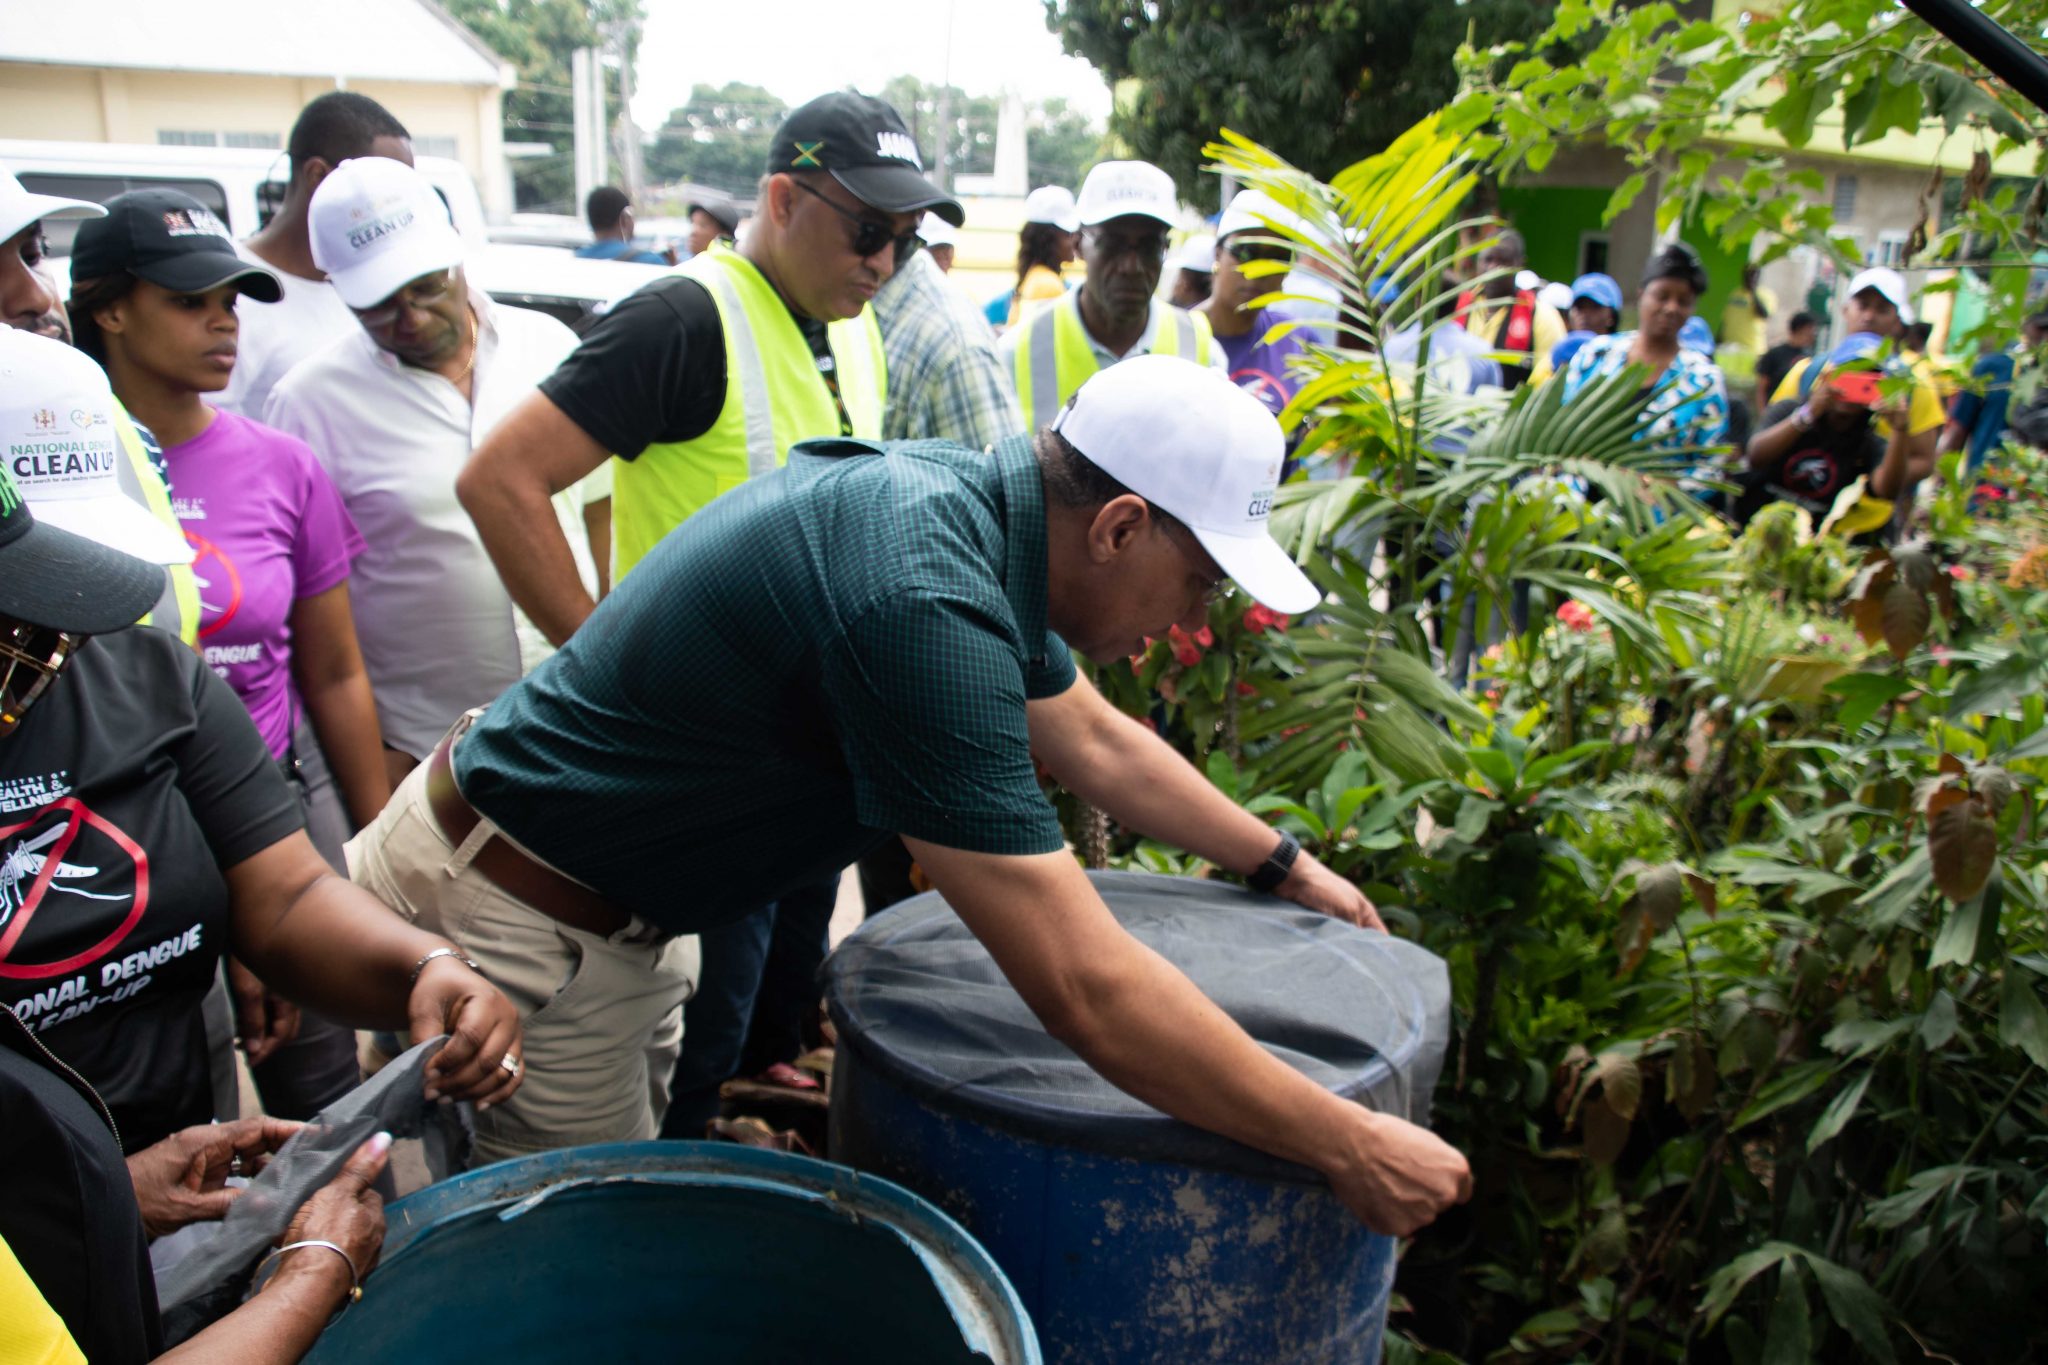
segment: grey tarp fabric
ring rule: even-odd
[[[840,946],[824,967],[827,1001],[839,1038],[863,1062],[936,1107],[1040,1140],[1133,1156],[1264,1174],[1306,1174],[1259,1152],[1170,1118],[1110,1084],[1044,1029],[967,928],[935,892],[911,899],[870,920]],[[1448,1040],[1450,1005],[1448,970],[1441,959],[1412,943],[1330,919],[1282,900],[1222,882],[1139,873],[1094,872],[1090,879],[1125,929],[1173,963],[1271,1054],[1333,1091],[1373,1109],[1424,1123]]]
[[[420,1138],[429,1179],[437,1181],[464,1169],[469,1151],[468,1105],[444,1105],[423,1100],[426,1064],[446,1040],[445,1035],[417,1045],[386,1065],[374,1077],[326,1108],[281,1148],[231,1206],[217,1233],[159,1275],[158,1290],[167,1343],[182,1341],[238,1305],[258,1262],[281,1237],[303,1203],[334,1177],[349,1157],[374,1134],[383,1130],[398,1138]]]

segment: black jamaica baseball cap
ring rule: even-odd
[[[212,211],[185,194],[173,190],[153,189],[127,192],[106,202],[107,216],[83,223],[74,238],[71,269],[73,279],[96,279],[122,270],[169,290],[200,293],[234,281],[241,294],[267,304],[278,301],[283,290],[274,272],[241,258],[225,225]]]
[[[863,202],[890,214],[929,210],[957,228],[965,222],[963,208],[926,179],[917,145],[897,111],[884,101],[852,92],[836,92],[813,99],[788,115],[776,134],[769,153],[768,172],[825,171]]]

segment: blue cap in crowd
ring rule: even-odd
[[[1586,343],[1594,338],[1596,334],[1586,330],[1572,330],[1553,347],[1550,359],[1553,370],[1562,371],[1576,354]]]
[[[1867,332],[1857,332],[1844,337],[1827,355],[1824,365],[1830,368],[1876,357],[1882,348],[1884,340],[1876,334]]]
[[[1679,333],[1679,344],[1682,348],[1694,350],[1709,355],[1713,354],[1715,347],[1715,340],[1711,329],[1703,319],[1694,316],[1685,323]]]
[[[1615,279],[1604,273],[1593,272],[1581,275],[1571,285],[1573,301],[1583,298],[1610,309],[1619,315],[1623,308],[1623,296],[1621,288]]]
[[[1382,307],[1388,306],[1400,296],[1403,287],[1400,281],[1389,275],[1380,275],[1371,278],[1368,283],[1368,292],[1371,302]]]

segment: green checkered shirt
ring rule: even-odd
[[[498,698],[455,750],[456,777],[466,797],[518,843],[645,920],[679,933],[729,922],[791,890],[834,874],[893,833],[997,855],[1057,851],[1062,831],[1034,776],[1024,702],[1065,692],[1077,676],[1067,646],[1046,628],[1047,546],[1042,483],[1027,440],[1017,437],[988,455],[946,442],[809,441],[792,449],[786,468],[729,492],[670,533],[551,660]]]

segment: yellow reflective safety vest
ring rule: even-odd
[[[613,580],[615,584],[672,529],[723,493],[783,464],[791,447],[802,440],[841,435],[839,409],[808,343],[780,295],[752,263],[728,248],[715,246],[684,264],[678,272],[702,283],[717,307],[725,340],[727,383],[723,406],[712,428],[696,440],[650,444],[636,459],[615,461],[613,496]],[[879,439],[886,398],[886,371],[881,334],[870,307],[855,318],[828,324],[827,336],[841,398],[856,437]]]
[[[1031,432],[1048,426],[1066,401],[1100,366],[1079,310],[1080,291],[1073,291],[1019,324],[1026,332],[1015,348],[1013,364],[1015,389]],[[1146,349],[1143,353],[1185,357],[1205,366],[1210,363],[1213,336],[1206,317],[1161,303],[1156,306],[1163,310]]]
[[[123,495],[142,506],[183,540],[183,529],[174,512],[168,488],[147,443],[123,406],[116,403],[114,413],[116,431],[124,458],[116,464],[119,486]],[[154,607],[138,623],[163,629],[196,648],[200,623],[200,602],[196,576],[190,564],[167,568],[165,588]]]

